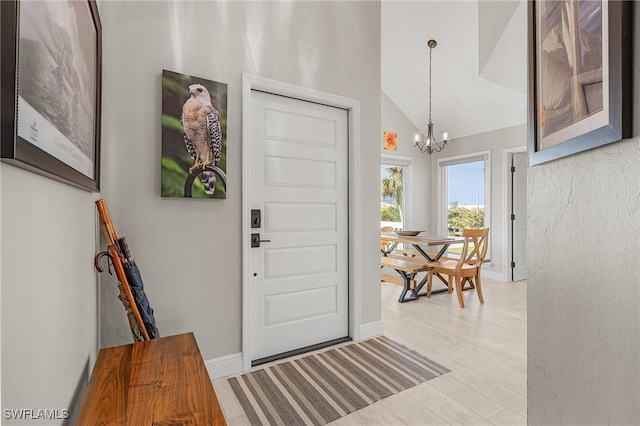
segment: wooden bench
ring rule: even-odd
[[[415,282],[414,278],[417,273],[427,271],[430,267],[425,263],[415,258],[406,259],[400,256],[389,255],[381,257],[381,267],[387,267],[395,270],[401,276],[401,282],[398,278],[386,273],[381,273],[381,280],[403,285],[403,289],[398,300],[401,303],[418,299],[417,291],[421,290],[415,288]]]
[[[100,350],[80,411],[77,424],[81,426],[106,425],[227,425],[193,333],[178,335],[104,349]]]

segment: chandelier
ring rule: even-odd
[[[432,39],[427,42],[427,46],[429,47],[429,119],[427,132],[426,136],[418,130],[414,134],[414,138],[413,140],[415,145],[421,152],[426,153],[438,152],[442,150],[448,141],[448,134],[443,131],[442,138],[442,142],[438,142],[435,138],[433,131],[434,125],[432,121],[431,108],[432,75],[431,69],[432,65],[432,51],[437,45],[437,41]]]

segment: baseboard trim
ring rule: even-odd
[[[206,361],[205,360],[205,365],[210,378],[215,379],[242,372],[243,370],[243,362],[242,353],[237,353]]]
[[[505,274],[497,272],[487,271],[483,269],[482,273],[482,277],[485,278],[493,280],[506,282]]]
[[[360,330],[360,340],[362,340],[383,335],[384,331],[384,325],[382,320],[373,322],[361,325]]]

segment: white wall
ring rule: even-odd
[[[432,201],[431,162],[430,154],[422,154],[412,143],[414,132],[417,128],[383,91],[381,97],[382,112],[381,117],[382,128],[379,139],[379,145],[383,156],[399,156],[412,159],[413,163],[412,170],[412,188],[411,193],[405,195],[405,203],[411,202],[411,222],[404,229],[426,230],[430,232]],[[382,142],[382,134],[387,131],[397,133],[398,147],[396,151],[384,150]]]
[[[0,187],[2,230],[0,238],[2,258],[1,281],[2,409],[69,409],[72,414],[91,372],[97,348],[97,294],[93,258],[96,251],[96,218],[93,194],[5,164],[0,164]],[[2,424],[29,424],[29,422],[2,419]],[[61,424],[62,420],[47,420],[46,424]]]
[[[504,242],[509,222],[505,212],[504,187],[507,183],[505,179],[504,149],[526,146],[526,126],[525,124],[453,140],[451,140],[441,152],[433,154],[432,175],[434,200],[437,196],[438,168],[437,163],[438,159],[485,151],[491,151],[490,192],[490,252],[491,264],[483,269],[490,273],[491,278],[502,278],[507,271],[505,263],[505,251]],[[432,213],[432,228],[437,230],[438,204],[434,201]]]
[[[529,214],[528,231],[529,278],[528,283],[528,424],[639,425],[640,421],[640,264],[637,257],[640,252],[640,115],[640,33],[636,32],[634,54],[634,138],[542,165],[530,167],[528,201]],[[639,28],[640,8],[635,7],[634,28]]]
[[[380,130],[380,3],[370,2],[143,2],[102,2],[101,9],[104,30],[103,113],[103,191],[119,233],[126,237],[144,276],[145,286],[162,335],[194,331],[204,358],[210,359],[241,352],[241,85],[243,72],[361,100],[361,177],[363,181],[361,259],[363,283],[361,322],[365,324],[381,320],[378,269]],[[160,194],[161,110],[161,72],[163,68],[228,84],[228,188],[226,200],[161,199]],[[114,286],[102,285],[102,346],[126,343],[130,338]]]

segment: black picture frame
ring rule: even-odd
[[[543,31],[537,16],[543,6],[548,7],[563,3],[563,0],[551,1],[535,0],[528,2],[528,19],[529,23],[528,40],[529,51],[528,106],[528,140],[529,164],[534,165],[544,163],[619,141],[632,136],[632,45],[633,1],[603,0],[599,3],[607,9],[601,20],[608,15],[607,24],[602,26],[602,39],[608,39],[608,43],[601,41],[601,53],[602,69],[608,72],[608,88],[602,89],[601,102],[609,108],[603,108],[601,118],[602,124],[570,133],[574,130],[567,126],[567,131],[556,133],[556,141],[548,146],[544,146],[541,125],[544,125],[546,106],[540,107],[540,91],[544,90],[545,78],[540,71],[540,44],[538,31]],[[587,0],[589,7],[594,5],[593,0]],[[590,117],[575,120],[576,124]],[[604,79],[598,82],[604,88]],[[557,83],[558,79],[548,79]],[[604,64],[606,55],[609,60]]]
[[[88,191],[98,192],[100,179],[101,84],[102,48],[102,27],[95,0],[51,2],[52,6],[45,6],[46,2],[22,2],[18,0],[0,1],[1,26],[0,31],[0,121],[0,156],[2,161]],[[28,9],[31,14],[25,13],[24,7],[57,7],[66,12],[65,19],[71,19],[75,26],[65,26],[41,9]],[[39,93],[33,89],[28,94],[37,101],[32,103],[21,97],[32,88],[49,87],[46,78],[56,78],[58,92]],[[27,52],[21,52],[21,30],[27,32],[32,27],[40,32],[36,41],[26,39],[24,46],[30,46]],[[29,75],[32,79],[20,86],[21,81],[20,68],[19,58],[31,66]],[[36,74],[33,64],[44,65],[48,73]],[[35,16],[45,21],[48,25],[35,25]],[[24,131],[27,120],[32,123],[28,134]]]

